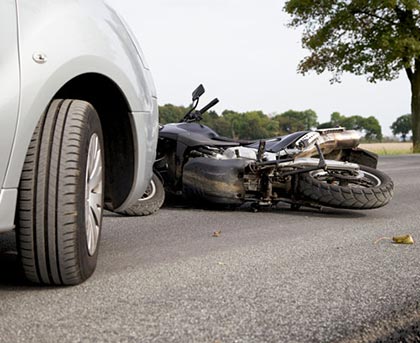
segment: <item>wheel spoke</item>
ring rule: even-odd
[[[90,143],[88,151],[88,161],[87,165],[88,175],[91,175],[94,165],[95,148],[96,144],[96,137],[92,137],[91,143]]]
[[[91,189],[95,189],[102,180],[102,169],[101,154],[100,156],[101,151],[99,150],[97,155],[95,157],[95,162],[92,170],[89,177],[89,184],[91,188]]]
[[[89,214],[88,218],[87,227],[87,238],[88,250],[91,250],[94,244],[94,239],[93,235],[94,231],[94,225],[92,216]]]
[[[91,205],[90,203],[90,208],[95,220],[95,223],[99,224],[100,222],[101,215],[102,213],[102,209],[99,204],[92,203]],[[95,197],[99,199],[102,199],[101,195],[96,195]]]
[[[94,225],[93,230],[93,237],[95,244],[97,244],[99,239],[100,224],[99,223],[96,225]]]
[[[99,224],[100,224],[96,217],[96,215],[93,208],[91,208],[90,215],[90,220],[89,218],[91,225],[90,229],[91,229],[92,244],[96,244],[98,238],[99,228]]]
[[[103,209],[103,178],[102,153],[99,138],[96,134],[93,134],[90,140],[88,151],[86,170],[86,203],[85,207],[86,235],[89,255],[94,255],[98,244],[100,227]]]

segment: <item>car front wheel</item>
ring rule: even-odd
[[[17,232],[17,246],[26,278],[35,283],[57,285],[73,285],[78,284],[89,278],[96,268],[102,221],[104,185],[104,155],[102,131],[99,117],[92,105],[81,100],[53,100],[45,115],[41,118],[33,135],[26,157],[19,187]]]

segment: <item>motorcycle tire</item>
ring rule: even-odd
[[[145,194],[132,205],[123,211],[118,213],[130,216],[145,216],[150,215],[158,211],[164,202],[165,198],[165,193],[163,184],[159,177],[154,173],[153,176],[146,190]]]
[[[344,177],[334,177],[334,173],[339,176],[340,171],[325,171],[321,170],[299,175],[297,189],[301,199],[318,205],[346,209],[372,209],[384,206],[390,201],[393,195],[393,182],[390,177],[378,170],[360,165],[360,174],[361,178],[358,180],[347,179]]]

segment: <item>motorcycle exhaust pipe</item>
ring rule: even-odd
[[[325,159],[326,169],[331,170],[338,170],[357,171],[360,169],[359,165],[354,163],[338,161],[334,160],[326,160]],[[318,166],[319,164],[319,159],[313,158],[298,158],[293,161],[294,162],[290,162],[289,161],[288,166],[303,168],[314,168]]]
[[[333,140],[335,143],[335,148],[339,149],[343,149],[354,148],[358,146],[361,138],[359,133],[357,131],[353,130],[347,130],[342,132],[337,132],[326,134],[329,136],[327,140]]]
[[[335,150],[349,149],[357,147],[359,145],[361,137],[357,131],[353,130],[339,130],[329,129],[331,130],[318,131],[316,137],[312,135],[312,137],[305,138],[305,136],[298,141],[296,145],[299,146],[299,144],[303,147],[302,152],[297,155],[300,157],[308,157],[313,156],[318,154],[318,152],[315,143],[319,143],[318,144],[324,154],[328,154]]]

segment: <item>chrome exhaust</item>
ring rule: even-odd
[[[341,128],[339,129],[330,129],[311,132],[305,135],[296,142],[296,148],[302,151],[297,154],[298,157],[309,157],[319,154],[316,145],[317,143],[324,154],[328,154],[335,150],[349,149],[357,147],[359,145],[361,137],[357,131],[353,130],[345,130]]]
[[[325,160],[326,168],[328,170],[339,170],[358,171],[360,168],[358,164],[353,163],[349,162],[345,162],[334,160]],[[316,158],[298,158],[291,162],[288,166],[303,168],[313,168],[318,166],[320,160]]]

